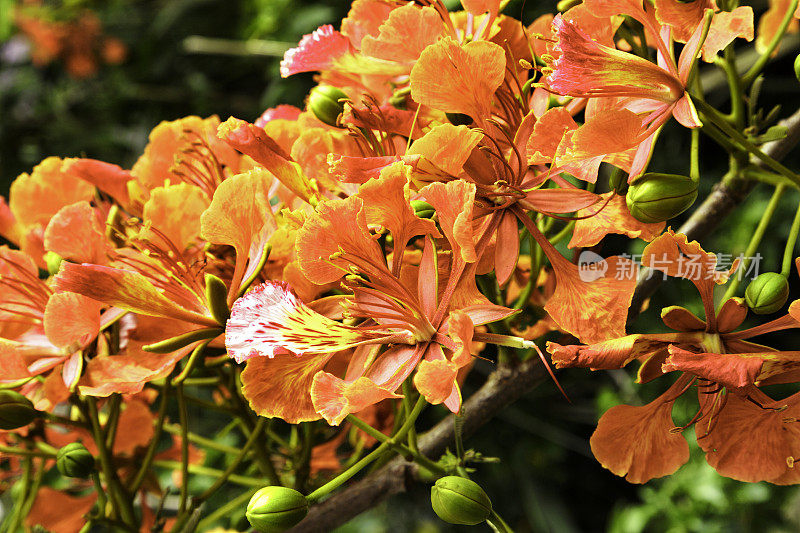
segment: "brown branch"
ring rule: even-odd
[[[398,456],[385,466],[312,508],[306,518],[291,531],[297,533],[327,532],[340,525],[391,496],[405,491],[414,480],[416,469],[415,465]],[[482,387],[467,400],[463,406],[464,418],[463,433],[465,437],[473,433],[508,405],[514,402],[541,382],[547,374],[540,361],[532,358],[516,367],[501,367],[492,373]],[[435,460],[454,442],[454,425],[448,417],[419,437],[419,451]]]
[[[756,182],[742,179],[734,179],[727,183],[721,182],[715,185],[712,191],[677,232],[684,233],[691,240],[696,240],[707,236],[712,233],[725,218],[729,214],[745,199],[755,186]],[[779,161],[785,157],[800,141],[800,108],[789,117],[781,121],[779,125],[787,127],[787,137],[763,145],[762,150],[769,156]],[[635,319],[641,311],[644,303],[657,289],[663,280],[662,275],[650,275],[649,269],[643,269],[633,297],[628,316],[628,323]]]

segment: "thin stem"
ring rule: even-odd
[[[784,251],[781,274],[787,278],[791,270],[793,256],[798,234],[800,231],[800,204],[799,204],[791,227]]]
[[[39,457],[47,459],[52,459],[56,455],[53,453],[48,453],[48,452],[32,450],[21,448],[5,446],[0,446],[0,453],[15,455],[23,457]]]
[[[791,4],[788,8],[780,25],[772,40],[768,45],[764,52],[751,67],[741,78],[741,82],[744,87],[749,86],[761,71],[769,60],[774,51],[776,50],[786,32],[788,27],[792,20],[794,13],[798,7],[798,0],[792,0]]]
[[[487,520],[487,522],[494,531],[500,533],[513,533],[513,531],[503,519],[499,515],[496,511],[493,510],[490,516]]]
[[[779,185],[775,190],[757,226],[745,251],[742,263],[739,269],[739,275],[735,276],[731,282],[721,302],[724,303],[726,300],[735,295],[744,273],[748,270],[749,260],[757,250],[764,235],[771,219],[777,208],[780,198],[785,190],[784,185]]]
[[[228,454],[235,455],[241,451],[238,448],[220,443],[215,440],[206,438],[192,432],[188,432],[188,439],[189,441],[202,447]],[[173,435],[180,435],[182,430],[179,424],[170,424],[164,423],[164,431]]]
[[[382,456],[406,436],[427,403],[421,394],[412,411],[396,434],[382,442],[376,449],[334,478],[307,496],[309,502],[315,502],[339,487],[355,475],[372,462]]]
[[[773,170],[786,177],[796,184],[800,184],[800,176],[766,154],[759,148],[753,144],[727,122],[716,109],[700,99],[696,99],[695,103],[709,120],[718,128],[728,135],[744,149],[752,154]]]
[[[236,474],[230,474],[227,479],[229,482],[248,487],[260,487],[264,486],[263,480],[254,479],[250,477]],[[189,473],[193,475],[197,475],[214,477],[218,477],[224,474],[222,470],[217,469],[200,465],[189,464],[188,469]],[[170,460],[155,460],[152,464],[154,467],[172,470],[180,469],[182,466],[180,461]]]
[[[205,348],[212,340],[208,339],[195,347],[181,372],[172,382],[172,386],[177,386],[184,382],[190,374],[202,356]]]
[[[181,479],[180,494],[179,515],[184,515],[186,511],[188,503],[188,486],[189,464],[188,413],[185,399],[183,393],[183,384],[178,384],[176,388],[176,392],[181,430]]]
[[[410,377],[403,382],[403,404],[405,416],[410,416],[412,410],[411,399],[413,392],[411,384]],[[418,452],[416,428],[412,426],[412,427],[408,434],[408,446],[413,452]]]
[[[135,494],[141,486],[152,463],[163,428],[166,415],[166,410],[171,390],[171,387],[168,385],[162,390],[161,399],[159,406],[154,434],[142,460],[139,468],[134,479],[130,484],[130,493]]]
[[[233,460],[230,464],[209,488],[204,491],[197,499],[198,503],[204,501],[210,497],[221,487],[226,483],[228,478],[236,469],[248,453],[250,449],[256,441],[263,428],[266,419],[259,418],[253,431],[238,455]]]
[[[218,520],[229,515],[234,511],[246,503],[259,488],[252,488],[226,503],[215,510],[197,524],[197,531],[208,531],[213,524]]]

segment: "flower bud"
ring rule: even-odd
[[[800,82],[800,54],[797,54],[799,55],[795,58],[794,65],[794,69],[795,75],[798,81]]]
[[[434,512],[444,521],[452,524],[467,525],[476,525],[486,520],[492,512],[492,505],[490,499],[478,484],[468,479],[456,476],[446,476],[437,480],[431,490],[431,501]]]
[[[33,406],[30,400],[15,391],[5,390],[0,390],[0,429],[7,430],[13,430],[27,425],[34,420],[38,416],[38,412]]]
[[[49,274],[54,275],[58,273],[61,264],[63,260],[63,258],[54,252],[48,251],[44,254],[43,258],[46,264],[47,268]]]
[[[73,442],[59,449],[56,459],[56,465],[59,472],[66,477],[81,478],[88,478],[95,469],[95,462],[94,458],[84,445],[78,442]]]
[[[757,314],[769,314],[778,311],[787,301],[789,294],[789,285],[786,277],[778,273],[772,272],[767,272],[759,275],[749,284],[745,292],[745,301],[752,311]]]
[[[687,176],[655,173],[647,173],[635,179],[630,183],[626,198],[626,202],[631,215],[641,222],[652,223],[666,221],[678,215],[690,207],[697,198],[697,183]]]
[[[308,107],[319,120],[331,126],[338,127],[337,120],[339,116],[344,110],[344,104],[339,100],[347,99],[347,95],[342,91],[335,87],[327,85],[318,85],[310,91],[308,99]]]
[[[246,516],[251,525],[258,531],[262,533],[277,533],[287,530],[301,521],[306,515],[308,511],[308,502],[305,496],[299,492],[290,488],[279,486],[267,486],[257,491],[252,497],[247,505]]]
[[[432,217],[435,212],[434,207],[430,204],[424,201],[420,200],[411,200],[410,204],[414,211],[416,216],[422,218],[428,218]]]

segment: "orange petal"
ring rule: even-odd
[[[138,237],[158,244],[164,248],[169,249],[171,245],[182,251],[191,244],[195,244],[200,234],[200,217],[209,205],[209,199],[201,189],[188,183],[179,183],[153,188],[150,193],[150,197],[144,205],[143,218],[145,224]]]
[[[446,184],[440,183],[433,183],[420,190],[420,196],[424,197],[436,210],[440,226],[451,245],[460,260],[469,263],[475,262],[477,258],[475,247],[475,238],[472,225],[472,215],[475,192],[475,185],[461,180],[451,181]]]
[[[672,329],[683,332],[697,331],[701,331],[705,329],[706,323],[688,310],[679,306],[671,306],[661,310],[661,317],[666,326]]]
[[[361,42],[361,52],[366,55],[377,58],[400,63],[405,63],[412,67],[424,49],[438,40],[444,31],[444,25],[440,16],[433,7],[420,7],[411,3],[398,8],[391,11],[388,18],[380,27],[378,37],[366,35]]]
[[[362,200],[367,224],[377,224],[389,230],[395,242],[395,250],[404,249],[411,237],[430,234],[435,237],[441,237],[434,223],[430,220],[417,217],[410,205],[410,190],[408,180],[408,173],[409,167],[401,162],[397,162],[383,169],[378,179],[372,179],[359,188],[358,195]]]
[[[644,483],[652,479],[672,474],[689,459],[689,447],[681,433],[673,430],[675,426],[671,415],[674,401],[664,401],[663,397],[643,406],[618,405],[605,412],[590,440],[592,452],[602,465],[618,476],[625,476],[626,480],[632,483]]]
[[[748,41],[752,41],[754,37],[753,7],[747,6],[740,6],[730,12],[722,11],[715,13],[707,37],[702,46],[702,56],[704,61],[713,62],[718,53],[729,45],[735,38],[743,38]]]
[[[66,174],[79,178],[95,186],[102,191],[110,195],[121,205],[127,205],[130,201],[127,186],[127,182],[133,178],[130,172],[116,165],[92,159],[82,158],[71,158],[64,160],[61,170]]]
[[[368,274],[388,274],[384,262],[383,254],[374,238],[367,229],[366,214],[361,198],[355,196],[342,200],[331,200],[319,206],[317,212],[308,217],[297,235],[296,246],[300,268],[308,279],[318,284],[323,284],[339,280],[346,272],[350,265],[347,257],[355,258],[360,269],[369,269]]]
[[[699,24],[703,23],[704,15],[706,9],[716,9],[714,0],[703,0],[691,2],[681,2],[673,0],[655,0],[655,15],[657,19],[661,24],[670,26],[672,31],[672,37],[679,42],[686,43],[690,38]]]
[[[68,347],[75,345],[82,347],[88,344],[98,335],[100,328],[100,309],[102,305],[96,301],[79,294],[68,292],[61,292],[51,296],[47,304],[44,315],[44,327],[48,340],[58,347]]]
[[[645,356],[660,347],[665,345],[665,343],[652,340],[643,335],[634,334],[585,346],[573,345],[563,346],[554,342],[547,342],[547,350],[551,355],[552,360],[556,368],[575,367],[590,368],[594,370],[601,369],[619,369],[638,357]]]
[[[721,475],[741,481],[750,482],[768,481],[779,477],[787,471],[790,463],[786,462],[793,456],[789,440],[793,435],[789,428],[796,425],[797,411],[795,398],[789,411],[785,409],[787,402],[775,402],[757,390],[755,399],[760,405],[735,394],[728,394],[725,404],[713,421],[710,431],[706,434],[698,427],[698,444],[706,453],[706,461]]]
[[[777,33],[782,21],[792,4],[792,0],[770,0],[769,5],[769,9],[763,14],[759,20],[757,31],[756,46],[756,50],[763,55],[769,44],[774,38]],[[793,20],[790,26],[790,30],[797,31],[797,21]],[[794,14],[794,18],[800,18],[800,7]]]
[[[80,530],[87,521],[84,517],[94,505],[98,497],[94,492],[84,497],[75,497],[58,490],[43,486],[39,490],[28,515],[25,521],[28,527],[39,526],[52,533],[73,533]]]
[[[84,374],[79,382],[78,387],[81,394],[100,397],[107,397],[114,393],[123,394],[135,394],[141,391],[148,382],[160,379],[168,375],[174,368],[178,361],[186,355],[187,350],[183,349],[169,354],[159,354],[143,352],[129,355],[117,355],[92,358],[87,364]]]
[[[245,270],[249,258],[251,270],[258,264],[268,239],[277,228],[270,202],[270,187],[273,180],[267,171],[258,169],[231,177],[222,182],[215,192],[211,203],[200,218],[201,236],[208,242],[233,246],[236,252],[236,264],[231,287],[238,287],[241,280],[247,277]]]
[[[669,354],[662,368],[664,372],[678,371],[687,372],[696,376],[732,389],[747,387],[753,385],[760,373],[764,361],[755,355],[740,354],[694,353],[672,345],[669,348]]]
[[[501,85],[505,72],[505,54],[502,48],[496,44],[484,41],[474,41],[462,46],[452,38],[447,37],[425,49],[411,71],[410,83],[412,98],[418,103],[432,107],[441,111],[466,114],[478,121],[488,117],[495,90]]]
[[[308,201],[317,194],[297,163],[293,161],[273,139],[269,137],[263,129],[239,119],[232,117],[218,127],[218,136],[234,148],[249,156],[275,176],[286,187],[302,199]]]
[[[361,377],[352,382],[348,383],[326,372],[320,371],[314,378],[311,390],[312,399],[315,410],[331,425],[339,425],[349,413],[356,413],[369,406],[388,398],[399,398],[403,396],[395,394],[391,391],[377,385],[369,378]]]
[[[133,399],[127,401],[124,409],[120,415],[113,450],[115,454],[133,455],[136,450],[147,446],[150,442],[154,435],[154,427],[155,417],[148,407],[143,401]]]
[[[424,360],[417,366],[417,371],[414,377],[414,386],[430,403],[435,405],[443,403],[450,395],[457,376],[458,368],[452,361],[444,360]]]
[[[598,211],[597,206],[584,209],[577,212],[577,216],[582,217],[592,214],[589,218],[580,219],[576,221],[572,238],[568,244],[568,248],[589,247],[596,245],[607,235],[611,233],[626,235],[631,238],[640,238],[646,241],[651,241],[661,233],[665,226],[665,222],[655,223],[643,223],[632,217],[626,205],[625,196],[616,195],[613,191],[599,195],[605,200],[609,200],[602,209]]]
[[[147,315],[174,318],[192,323],[213,327],[219,325],[211,317],[181,307],[168,298],[146,278],[138,273],[120,269],[88,264],[79,265],[63,261],[60,271],[55,278],[55,286],[58,291],[75,292],[108,305]]]
[[[33,169],[31,174],[22,174],[11,184],[9,198],[9,207],[15,218],[21,225],[37,225],[46,226],[50,219],[54,215],[63,207],[84,200],[91,200],[94,195],[94,187],[90,184],[69,174],[61,171],[62,159],[55,157],[48,157]]]
[[[457,126],[450,124],[443,124],[433,128],[427,133],[413,143],[408,151],[408,155],[420,155],[445,172],[453,176],[457,176],[461,174],[464,165],[472,152],[484,136],[482,132],[463,125]]]
[[[291,424],[314,420],[321,418],[314,408],[311,398],[311,388],[315,375],[323,369],[333,354],[328,354],[323,356],[304,356],[282,355],[272,359],[261,357],[249,359],[241,376],[244,396],[249,402],[251,407],[259,416],[280,418]]]
[[[558,147],[565,133],[579,127],[565,107],[559,106],[547,110],[536,122],[533,129],[533,133],[527,141],[526,152],[528,163],[532,165],[550,163],[555,155]]]
[[[461,0],[461,3],[464,8],[464,10],[476,16],[481,15],[488,12],[492,16],[497,16],[500,6],[501,0]]]
[[[109,245],[105,235],[104,224],[99,218],[99,214],[86,200],[63,207],[56,215],[52,217],[45,230],[44,237],[44,245],[47,250],[55,253],[67,260],[80,263],[106,264],[108,260]]]
[[[561,329],[573,334],[587,344],[624,336],[628,309],[636,284],[637,264],[625,258],[614,256],[593,264],[598,265],[594,270],[582,270],[565,259],[555,250],[545,251],[553,266],[557,282],[555,292],[544,307]]]
[[[355,0],[352,4],[346,18],[343,19],[341,25],[341,33],[349,38],[356,48],[360,48],[360,44],[367,35],[375,36],[379,35],[380,27],[388,18],[392,10],[398,6],[378,0]]]

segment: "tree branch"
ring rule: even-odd
[[[398,456],[382,468],[321,503],[311,508],[307,517],[290,531],[297,533],[312,533],[329,531],[393,495],[405,491],[414,482],[417,466]],[[515,367],[501,367],[492,373],[482,387],[467,400],[463,407],[463,436],[472,434],[508,405],[514,402],[541,382],[547,374],[539,359],[535,357]],[[448,417],[418,438],[420,452],[434,459],[438,458],[454,440],[454,425]]]

